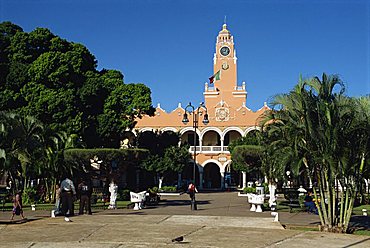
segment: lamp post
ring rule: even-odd
[[[197,139],[197,135],[196,131],[198,127],[199,120],[199,116],[203,114],[203,112],[202,108],[206,109],[205,110],[205,113],[203,117],[203,124],[206,125],[209,123],[207,109],[204,104],[203,101],[196,109],[190,102],[185,108],[185,113],[184,113],[182,122],[185,124],[189,123],[188,114],[193,116],[192,122],[194,130],[194,149],[193,154],[194,158],[193,173],[193,181],[195,186],[196,182],[195,184],[196,172],[196,150],[197,144],[196,146]]]

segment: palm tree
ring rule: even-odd
[[[273,165],[279,169],[274,171],[281,174],[288,167],[296,173],[305,171],[311,181],[316,181],[318,192],[313,188],[316,199],[319,193],[322,200],[318,208],[322,226],[325,230],[346,232],[354,200],[359,189],[358,181],[354,180],[364,168],[364,164],[367,157],[369,134],[367,127],[369,118],[367,114],[364,115],[364,104],[357,104],[355,100],[344,96],[344,85],[337,76],[328,76],[323,73],[322,80],[316,77],[308,80],[301,80],[295,88],[288,94],[275,97],[274,106],[279,106],[278,110],[273,110],[266,114],[262,127],[269,141],[266,149],[272,157]],[[339,181],[345,194],[340,196],[336,188]],[[354,135],[360,136],[359,144],[353,144]],[[358,118],[360,113],[367,117],[362,121]],[[338,211],[338,199],[342,200]]]
[[[51,195],[51,201],[53,201],[55,196],[55,190],[54,190],[58,180],[62,174],[66,172],[72,175],[76,167],[76,163],[66,163],[64,160],[64,151],[67,149],[74,148],[79,146],[78,137],[75,135],[68,135],[64,132],[59,132],[55,133],[50,130],[47,130],[44,135],[45,135],[44,152],[44,158],[43,172],[40,176],[44,178],[48,195]]]
[[[37,162],[42,158],[43,126],[39,121],[32,117],[19,115],[20,114],[1,112],[2,134],[3,138],[0,145],[3,154],[5,154],[6,159],[3,163],[3,169],[9,171],[13,180],[17,177],[18,173],[22,180],[24,190],[28,185],[30,176],[35,173],[37,165],[41,164]],[[16,190],[18,190],[19,185],[16,184]]]

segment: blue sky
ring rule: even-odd
[[[234,37],[238,60],[238,83],[246,82],[248,94],[247,106],[253,110],[257,110],[275,94],[288,92],[296,83],[300,74],[304,77],[319,76],[324,72],[331,74],[339,74],[347,86],[347,95],[358,96],[370,94],[370,1],[364,0],[320,0],[297,1],[289,0],[276,1],[260,0],[236,0],[232,1],[208,0],[199,1],[191,0],[103,0],[0,0],[0,21],[10,21],[20,26],[28,32],[38,27],[47,27],[55,34],[70,41],[82,43],[95,55],[98,61],[98,68],[117,69],[124,74],[126,83],[139,82],[146,84],[152,91],[153,106],[161,102],[161,107],[168,111],[175,109],[180,101],[184,105],[190,102],[197,103],[202,101],[204,84],[213,73],[213,59],[216,37],[222,26],[226,14],[228,27]]]

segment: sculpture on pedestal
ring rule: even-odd
[[[116,203],[118,192],[118,187],[114,181],[115,180],[112,180],[109,186],[110,198],[110,204],[108,208],[109,209],[116,209],[117,207],[116,208]]]

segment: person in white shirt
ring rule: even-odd
[[[65,217],[65,221],[70,221],[69,216],[70,216],[74,215],[73,204],[73,199],[76,195],[76,191],[72,180],[70,180],[67,176],[63,176],[64,180],[61,183],[60,187],[61,191],[62,209],[62,213],[63,213]]]

